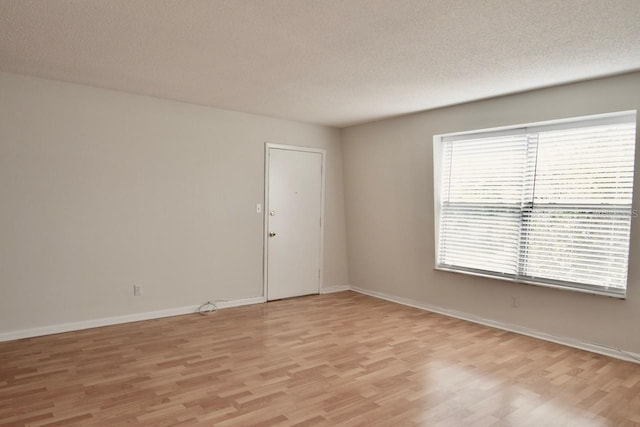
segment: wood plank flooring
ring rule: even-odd
[[[640,365],[622,361],[352,293],[344,292],[222,310],[211,316],[188,315],[0,343],[0,426],[121,426],[128,425],[169,426],[313,426],[493,426],[640,426]]]

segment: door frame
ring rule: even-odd
[[[265,142],[265,148],[264,157],[265,161],[263,217],[263,299],[266,303],[268,299],[268,239],[269,213],[270,209],[269,202],[269,149],[277,149],[293,151],[317,153],[321,154],[321,192],[320,215],[320,246],[319,263],[320,271],[318,283],[318,294],[320,294],[323,284],[323,267],[324,237],[325,184],[326,156],[326,150],[324,149],[310,147],[278,144]]]

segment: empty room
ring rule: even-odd
[[[640,426],[640,178],[637,122],[640,108],[640,0],[0,0],[0,426]]]

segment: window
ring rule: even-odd
[[[634,112],[493,131],[441,136],[438,148],[441,152],[440,177],[436,190],[439,213],[437,225],[437,268],[502,278],[516,281],[624,297],[626,292],[634,167],[636,116]]]

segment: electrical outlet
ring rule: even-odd
[[[511,299],[512,299],[511,303],[511,307],[516,308],[520,307],[519,306],[519,297],[517,296],[512,296]]]
[[[133,288],[134,292],[134,296],[141,296],[141,287],[140,285],[136,285],[134,284]]]

